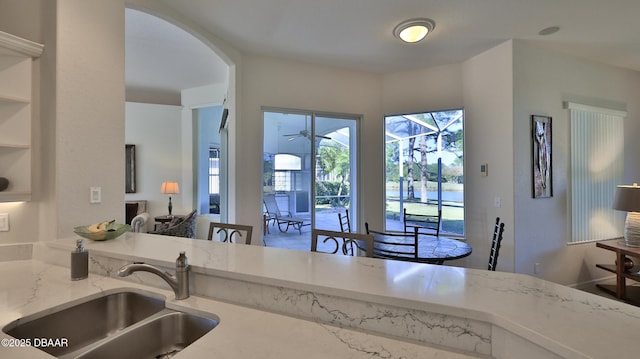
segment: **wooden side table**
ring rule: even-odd
[[[595,246],[615,252],[616,256],[615,265],[607,264],[596,264],[596,267],[616,274],[616,286],[598,284],[595,286],[606,292],[613,295],[617,298],[637,305],[640,304],[640,288],[636,287],[627,287],[625,279],[629,279],[640,282],[640,273],[627,271],[625,268],[625,260],[626,256],[633,257],[640,262],[640,248],[636,247],[630,247],[625,245],[623,240],[616,239],[616,240],[597,242]],[[631,290],[639,292],[629,293]]]

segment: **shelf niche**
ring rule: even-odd
[[[32,120],[32,75],[33,59],[38,58],[42,53],[44,45],[0,31],[0,176],[9,179],[9,187],[0,193],[0,202],[31,201],[32,165],[32,140],[31,136]]]

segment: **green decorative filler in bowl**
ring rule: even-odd
[[[131,229],[131,226],[127,224],[123,224],[115,223],[115,221],[106,221],[104,222],[82,226],[78,226],[73,229],[76,234],[84,238],[97,241],[101,241],[105,240],[114,239],[118,237]]]

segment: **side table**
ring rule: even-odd
[[[613,295],[617,298],[636,305],[640,304],[640,290],[636,286],[628,287],[626,284],[626,279],[640,281],[640,273],[631,272],[625,269],[625,260],[626,256],[633,257],[637,260],[640,260],[640,248],[634,247],[629,247],[624,244],[624,240],[613,240],[595,243],[597,247],[611,251],[616,254],[615,264],[596,264],[596,267],[616,274],[616,286],[597,284],[596,286],[606,292]]]

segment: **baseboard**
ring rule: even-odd
[[[614,280],[615,282],[616,275],[612,275],[610,276],[594,279],[584,282],[573,284],[568,286],[575,289],[582,290],[593,288],[598,284],[609,281]]]

